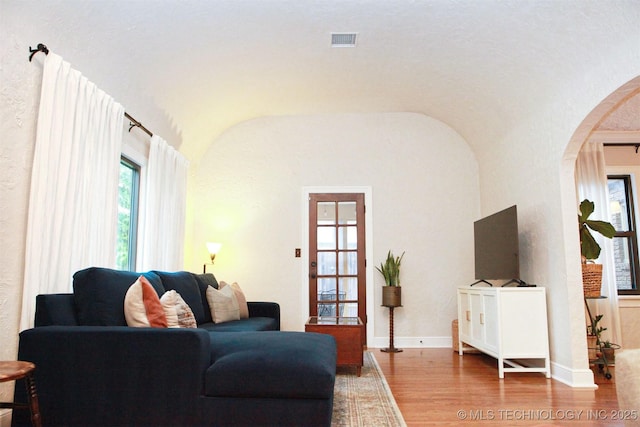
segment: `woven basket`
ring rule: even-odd
[[[584,296],[588,298],[596,298],[601,296],[602,272],[602,264],[586,263],[582,263],[582,273]]]
[[[459,352],[459,338],[458,323],[458,319],[456,319],[452,321],[452,347],[454,352]]]
[[[588,356],[589,360],[593,360],[597,358],[597,337],[594,335],[587,335]]]

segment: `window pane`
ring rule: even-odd
[[[616,233],[613,239],[616,287],[621,293],[637,293],[637,280],[640,275],[640,265],[638,261],[638,255],[637,236],[635,228],[635,218],[632,186],[631,186],[631,175],[608,176],[608,186],[610,201],[610,221],[616,229]]]
[[[623,237],[614,237],[613,242],[614,248],[615,270],[616,283],[618,290],[633,290],[633,284],[631,270],[630,243],[629,238]]]
[[[135,271],[135,257],[137,225],[138,198],[139,178],[139,170],[136,164],[122,158],[120,165],[118,209],[118,224],[116,252],[116,269]]]
[[[628,215],[627,196],[627,189],[624,179],[614,178],[610,178],[608,181],[611,217],[611,223],[618,232],[626,231],[630,231],[630,223]]]

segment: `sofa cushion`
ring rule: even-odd
[[[331,335],[300,332],[248,332],[211,334],[212,365],[207,369],[205,376],[205,395],[215,397],[226,397],[249,398],[255,397],[276,398],[329,398],[333,395],[336,367],[336,343]]]
[[[199,328],[214,332],[238,332],[261,331],[278,331],[278,323],[276,319],[269,317],[251,317],[251,318],[232,321],[221,323],[216,323],[210,322],[198,325]]]
[[[95,267],[91,267],[75,273],[73,277],[74,300],[77,311],[78,324],[88,326],[127,326],[124,311],[124,301],[125,295],[130,286],[137,280],[141,273],[124,271]],[[155,290],[159,296],[165,292],[160,279],[156,274],[149,272],[143,274]]]
[[[176,290],[168,290],[160,299],[160,301],[164,310],[167,320],[168,327],[173,328],[196,328],[197,324],[192,311],[188,305]]]
[[[206,296],[206,291],[209,286],[211,286],[218,290],[219,286],[215,277],[212,273],[206,273],[202,274],[193,274],[198,284],[200,290],[201,298],[204,308],[204,319],[202,323],[212,322],[211,312],[208,303]]]
[[[214,323],[221,323],[240,319],[238,303],[233,290],[230,286],[224,286],[219,290],[209,287],[207,290],[207,298],[211,311],[212,318]]]
[[[169,272],[153,271],[161,278],[164,288],[167,290],[173,290],[177,291],[191,309],[198,324],[205,322],[204,308],[198,284],[193,274],[189,272]]]
[[[141,275],[136,282],[132,284],[125,295],[124,305],[125,317],[128,326],[135,327],[156,327],[167,328],[167,318],[160,300],[156,292],[145,277]]]

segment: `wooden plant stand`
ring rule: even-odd
[[[390,326],[389,327],[389,334],[390,340],[389,347],[381,349],[382,352],[391,353],[396,353],[404,351],[399,349],[394,346],[394,306],[389,306],[389,322]]]

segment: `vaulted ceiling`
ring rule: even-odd
[[[136,112],[153,106],[176,133],[164,137],[192,158],[198,156],[226,129],[245,120],[267,115],[284,115],[383,112],[420,112],[444,121],[474,144],[474,134],[549,102],[567,81],[584,78],[591,65],[606,61],[607,53],[628,46],[629,37],[636,37],[640,4],[633,1],[613,1],[429,0],[156,0],[150,1],[2,0],[2,12],[25,25],[21,30],[32,38],[33,45],[43,42],[124,105],[137,118],[151,128],[161,126],[156,118],[136,116]],[[331,48],[331,32],[357,32],[356,47]]]

